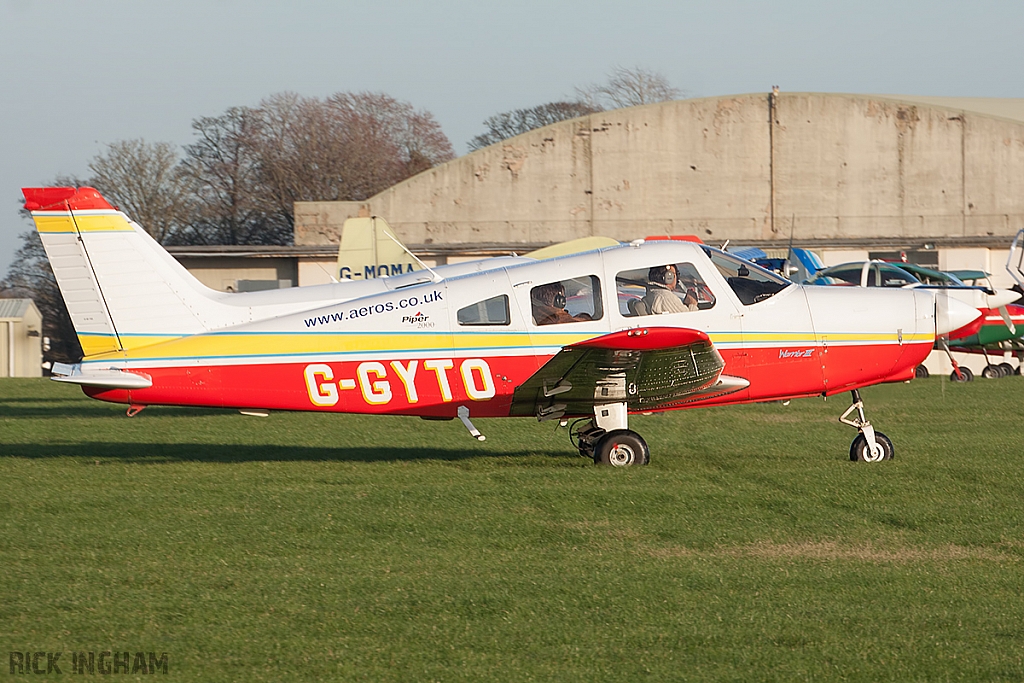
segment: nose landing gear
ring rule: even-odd
[[[894,449],[891,440],[881,432],[876,432],[870,422],[866,419],[864,411],[864,404],[857,389],[852,390],[852,405],[840,416],[839,421],[857,429],[859,433],[850,446],[850,461],[873,462],[879,462],[885,460],[891,460],[894,456]],[[856,410],[858,416],[854,419],[848,419],[849,415]]]

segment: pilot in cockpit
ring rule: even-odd
[[[698,309],[698,303],[696,293],[691,288],[684,293],[678,291],[678,275],[675,265],[669,264],[650,268],[648,276],[647,292],[642,300],[650,314],[658,314],[694,311]]]

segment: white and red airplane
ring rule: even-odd
[[[839,419],[859,430],[850,451],[852,460],[876,461],[892,458],[892,443],[866,420],[858,389],[878,383],[910,380],[937,337],[973,322],[978,310],[954,300],[937,312],[935,294],[926,290],[803,287],[719,250],[686,240],[639,241],[551,259],[502,257],[382,278],[250,293],[224,293],[205,288],[139,227],[92,188],[27,188],[24,192],[85,354],[80,363],[54,365],[54,380],[82,385],[88,396],[129,405],[129,415],[148,405],[213,406],[249,411],[284,410],[410,415],[436,419],[460,418],[472,435],[483,440],[471,417],[531,416],[543,421],[577,419],[569,433],[581,453],[609,465],[646,464],[650,454],[643,437],[628,428],[628,414],[853,392],[853,403]]]

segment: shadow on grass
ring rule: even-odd
[[[434,460],[443,461],[461,461],[473,459],[517,459],[531,454],[567,461],[579,460],[578,455],[570,451],[556,450],[546,451],[532,450],[528,453],[503,453],[485,450],[418,447],[414,448],[400,447],[395,448],[371,446],[360,448],[345,447],[331,448],[299,446],[211,444],[123,443],[97,442],[56,445],[17,444],[0,446],[0,457],[36,459],[66,457],[103,462],[154,464],[173,462],[289,462],[296,461],[319,462],[338,461],[361,462],[416,461]]]
[[[0,400],[0,418],[90,418],[111,418],[124,419],[128,406],[95,401],[86,402],[49,398],[9,398]],[[205,416],[238,416],[238,410],[224,408],[170,407],[158,406],[151,416],[167,417],[184,416],[190,417]]]

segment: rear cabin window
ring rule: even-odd
[[[616,285],[619,313],[625,317],[685,312],[710,309],[716,304],[714,294],[692,264],[685,263],[659,265],[619,272],[616,276]]]
[[[536,286],[531,289],[531,311],[534,324],[541,326],[546,325],[582,322],[601,319],[603,315],[599,280],[595,275],[556,281]]]
[[[790,281],[747,261],[718,250],[704,247],[705,252],[722,275],[743,305],[752,305],[768,299],[792,284]]]
[[[458,325],[467,326],[510,325],[509,300],[508,295],[500,295],[470,305],[458,310],[457,315]]]

